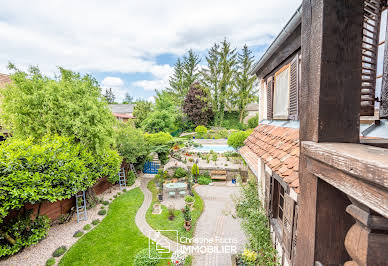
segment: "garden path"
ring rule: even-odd
[[[243,250],[247,240],[241,228],[239,219],[234,219],[231,215],[235,213],[234,203],[232,199],[232,195],[238,195],[239,191],[239,186],[232,186],[223,185],[221,186],[196,186],[195,188],[196,192],[200,195],[204,202],[204,210],[200,218],[198,219],[196,229],[194,235],[197,240],[208,239],[219,240],[218,242],[226,241],[231,241],[236,243],[220,243],[212,244],[210,245],[218,247],[218,252],[225,248],[225,253],[207,252],[203,254],[195,254],[193,261],[193,266],[224,266],[231,265],[231,253],[236,253],[227,249],[230,247],[239,251]],[[207,246],[210,244],[195,244],[200,247]]]

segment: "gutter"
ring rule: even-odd
[[[278,49],[284,42],[295,30],[301,23],[302,13],[302,5],[300,5],[298,9],[296,11],[291,18],[283,28],[279,34],[271,44],[264,54],[254,66],[252,70],[248,73],[252,75],[256,74],[267,61]]]

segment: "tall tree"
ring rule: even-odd
[[[135,104],[133,114],[136,119],[135,118],[135,123],[137,127],[140,127],[141,122],[145,120],[152,111],[153,104],[150,102],[143,100],[138,100]]]
[[[220,67],[219,48],[219,44],[215,43],[209,50],[206,59],[207,63],[207,67],[201,71],[202,78],[201,80],[205,88],[209,90],[212,100],[212,104],[213,112],[215,115],[215,124],[217,124],[219,119],[219,91]]]
[[[245,44],[243,49],[238,55],[237,62],[238,66],[238,70],[236,74],[235,83],[235,87],[236,91],[234,95],[234,102],[237,106],[239,111],[239,119],[241,124],[244,118],[245,109],[247,105],[256,99],[257,90],[255,90],[254,84],[256,77],[254,74],[253,76],[249,74],[250,70],[251,70],[254,59],[251,52]]]
[[[104,96],[106,100],[109,104],[111,104],[115,103],[115,96],[112,90],[112,88],[109,88],[105,90],[105,92]]]
[[[201,60],[199,55],[195,54],[191,48],[186,55],[182,59],[178,58],[174,66],[174,74],[170,77],[169,82],[170,86],[167,90],[167,92],[171,93],[175,98],[178,104],[182,103],[192,83],[198,81],[200,73],[199,72],[199,64]]]
[[[200,55],[195,54],[191,48],[188,52],[187,56],[183,56],[183,71],[185,95],[188,91],[191,85],[198,80],[200,74],[199,71],[199,64],[201,60],[199,56]]]
[[[232,91],[234,84],[233,78],[236,70],[235,68],[237,63],[236,56],[237,58],[236,48],[232,49],[230,43],[225,38],[220,46],[219,56],[220,58],[220,74],[221,74],[219,86],[220,90],[219,109],[219,125],[221,125],[223,121],[224,116],[224,112],[226,104],[231,101]]]
[[[165,90],[175,96],[177,100],[178,99],[182,98],[184,94],[184,75],[183,64],[180,58],[178,58],[174,66],[174,72],[172,76],[171,76],[169,80],[169,84],[170,86]]]
[[[132,96],[127,92],[123,101],[123,104],[129,104],[133,103],[134,100]]]

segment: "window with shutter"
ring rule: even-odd
[[[290,87],[289,89],[290,81],[290,64],[287,64],[275,73],[273,85],[273,106],[272,110],[274,119],[288,119],[289,101],[289,97]]]
[[[298,69],[299,62],[298,58],[298,54],[292,61],[290,67],[290,79],[289,106],[289,119],[294,120],[298,120],[298,87],[299,89],[298,82],[298,74],[299,76]]]
[[[267,79],[267,118],[268,120],[272,120],[273,118],[273,77],[269,77],[271,78]]]
[[[282,237],[283,245],[287,254],[288,258],[291,259],[292,243],[293,230],[294,220],[294,200],[288,195],[290,194],[285,193],[284,196],[283,218],[283,232]]]
[[[364,18],[363,29],[362,52],[362,73],[361,96],[361,116],[374,116],[375,101],[376,93],[376,82],[378,51],[379,41],[380,23],[382,7],[381,1],[371,0],[366,0],[364,3]]]

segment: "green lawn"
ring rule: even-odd
[[[135,215],[142,203],[144,198],[143,194],[138,187],[121,195],[110,204],[107,216],[96,228],[89,232],[84,236],[75,244],[69,250],[60,261],[59,265],[133,265],[134,258],[137,252],[148,247],[148,239],[140,232],[135,223]],[[167,265],[168,260],[162,260],[160,265]]]
[[[158,202],[157,197],[157,189],[153,180],[148,183],[148,189],[152,192],[153,196],[153,201],[150,207],[147,211],[146,215],[146,219],[149,225],[156,230],[178,230],[179,237],[183,236],[192,239],[196,223],[201,214],[203,210],[203,201],[198,194],[194,192],[195,201],[194,205],[194,209],[192,212],[192,227],[190,231],[186,231],[183,226],[184,220],[181,210],[174,210],[175,218],[172,222],[168,218],[168,209],[162,204],[162,214],[152,214],[152,209],[153,204]],[[173,232],[162,232],[162,234],[174,241],[176,241],[176,234]]]

